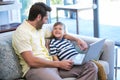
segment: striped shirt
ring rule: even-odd
[[[78,53],[75,48],[73,44],[68,40],[63,38],[60,40],[53,38],[50,43],[50,55],[54,55],[58,56],[59,60],[62,60],[69,59],[73,56],[77,54],[78,54]]]

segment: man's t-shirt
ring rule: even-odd
[[[39,30],[35,30],[37,29],[35,28],[26,21],[24,21],[16,30],[13,34],[12,40],[12,44],[14,49],[16,53],[19,57],[20,59],[20,63],[22,66],[22,70],[24,74],[23,73],[23,77],[30,68],[24,60],[21,55],[22,52],[27,51],[32,51],[34,56],[42,58],[49,60],[53,60],[52,59],[51,55],[50,57],[48,51],[45,46],[45,37],[50,37],[51,35],[50,29],[49,31],[48,28],[49,30],[48,26],[43,26],[43,28]]]

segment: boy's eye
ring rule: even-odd
[[[59,30],[62,30],[60,27]]]
[[[59,29],[57,30],[63,30],[60,28],[54,28],[55,30]]]

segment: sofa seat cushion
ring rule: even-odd
[[[65,78],[62,80],[76,80],[76,78],[71,78],[73,77],[69,78]]]
[[[6,35],[5,33],[5,36],[2,32],[3,35],[0,35],[0,80],[14,80],[20,77],[22,73],[21,70],[21,66],[20,66],[18,58],[14,52],[13,48],[12,47],[12,41],[11,43],[12,37],[10,32],[9,36],[8,34]]]

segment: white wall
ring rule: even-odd
[[[17,0],[13,3],[15,4],[1,5],[0,6],[0,25],[8,24],[11,23],[15,23],[13,22],[17,23],[15,22],[21,22],[21,18],[20,13],[21,5]]]

